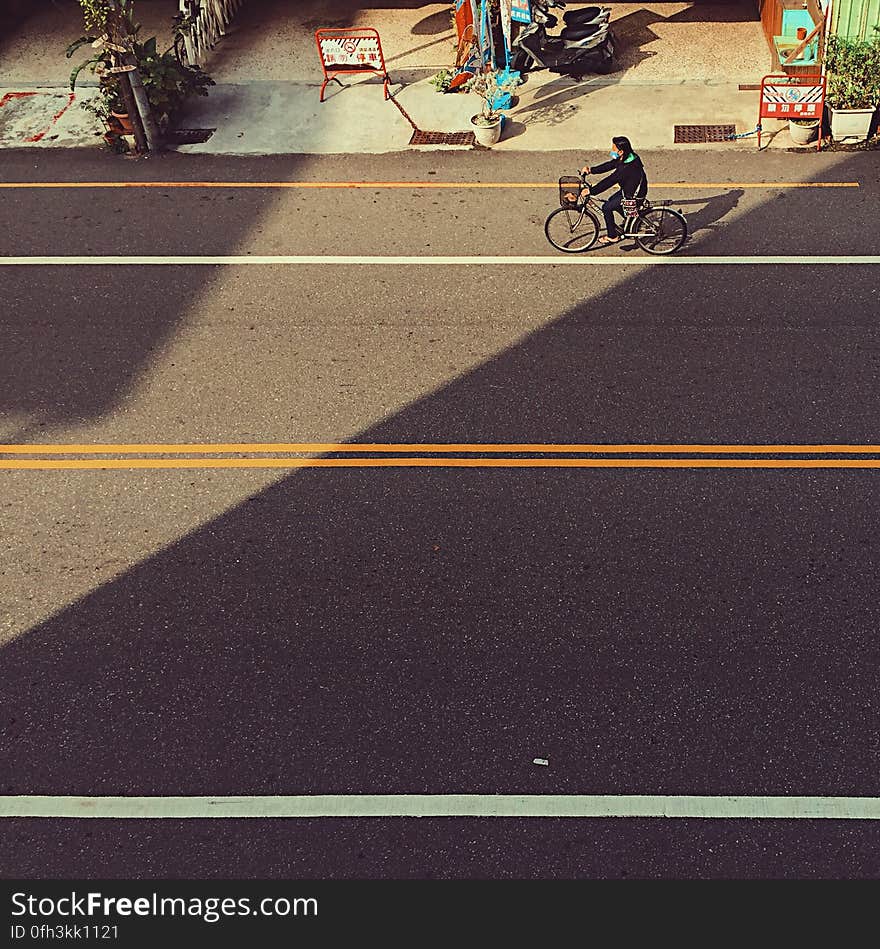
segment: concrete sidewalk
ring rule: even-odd
[[[551,151],[578,148],[607,150],[612,135],[627,134],[643,149],[756,148],[755,137],[710,145],[674,145],[674,124],[732,124],[740,134],[754,129],[757,119],[757,93],[741,92],[731,83],[710,85],[680,82],[646,84],[595,78],[578,82],[544,73],[531,76],[518,90],[518,99],[507,113],[501,141],[492,147],[497,150]],[[212,89],[209,99],[196,101],[180,123],[187,128],[216,128],[206,143],[179,147],[181,151],[228,154],[386,152],[415,148],[456,148],[461,146],[410,146],[413,127],[394,102],[384,100],[381,82],[362,82],[341,88],[331,83],[323,103],[318,101],[318,85],[267,81],[238,85],[224,84]],[[471,131],[470,117],[478,110],[478,99],[467,93],[439,94],[426,79],[406,86],[392,85],[392,95],[419,130],[450,133]],[[790,146],[787,134],[779,138]]]
[[[506,117],[502,139],[492,149],[504,151],[606,150],[612,135],[628,134],[639,149],[705,149],[722,150],[756,148],[755,136],[713,144],[674,144],[674,125],[731,124],[739,134],[753,131],[757,121],[757,93],[739,91],[735,83],[645,83],[589,77],[580,82],[544,73],[530,76]],[[215,130],[204,143],[177,146],[180,152],[218,154],[306,154],[381,153],[471,146],[409,145],[414,128],[392,100],[384,100],[381,81],[363,81],[341,87],[331,83],[321,104],[318,83],[268,81],[217,84],[207,98],[195,100],[180,118],[180,128]],[[24,92],[0,89],[0,147],[93,147],[101,141],[102,128],[79,105],[95,93],[84,87],[73,98],[67,89],[39,88]],[[470,118],[477,110],[478,101],[468,93],[441,94],[426,80],[391,87],[392,95],[420,130],[450,133],[471,131]],[[793,147],[785,123],[764,120],[764,143],[772,147]]]
[[[347,0],[335,4],[333,22],[328,21],[325,2],[305,0],[294,9],[284,0],[265,0],[243,6],[232,31],[220,41],[205,67],[218,83],[207,98],[193,101],[178,123],[180,127],[215,130],[204,143],[178,146],[180,151],[223,154],[332,153],[388,153],[402,150],[469,146],[410,146],[413,127],[391,101],[384,101],[379,79],[329,84],[324,104],[318,99],[321,73],[313,38],[316,26],[373,26],[380,30],[394,97],[420,130],[445,133],[466,132],[480,102],[470,93],[439,94],[428,79],[441,68],[451,65],[453,42],[448,2],[409,8],[378,9]],[[728,3],[648,2],[615,3],[611,19],[618,38],[618,70],[610,76],[588,76],[579,82],[541,70],[530,75],[507,114],[503,136],[493,149],[539,151],[577,149],[606,151],[611,135],[628,134],[640,149],[755,149],[755,136],[716,144],[675,145],[674,125],[733,125],[737,133],[753,132],[757,121],[758,92],[738,90],[740,84],[755,84],[769,68],[769,54],[751,0]],[[86,85],[79,86],[73,100],[64,84],[72,62],[63,58],[63,47],[81,29],[77,4],[54,5],[24,24],[19,36],[0,41],[0,147],[94,146],[103,132],[79,105],[95,93]],[[148,33],[159,32],[175,6],[172,0],[137,0],[148,19]],[[770,147],[792,147],[786,123],[764,122]]]

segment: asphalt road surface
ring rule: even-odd
[[[571,266],[545,242],[542,222],[557,200],[555,178],[601,156],[437,152],[411,155],[227,159],[177,156],[137,161],[80,153],[4,153],[0,186],[0,518],[0,796],[239,798],[243,801],[302,795],[515,795],[665,798],[867,800],[880,798],[878,550],[880,354],[877,209],[879,167],[873,154],[644,154],[653,192],[686,212],[693,236],[672,265],[655,265],[623,244]],[[880,822],[872,819],[781,817],[562,817],[546,816],[129,819],[0,818],[0,874],[20,878],[558,878],[771,877],[876,878],[880,873]],[[138,188],[5,187],[8,183],[167,182]],[[286,259],[282,262],[167,262],[195,256]],[[375,459],[457,459],[381,467]],[[517,257],[491,264],[438,258]],[[318,187],[327,182],[377,182],[373,187]],[[263,181],[315,187],[234,187]]]

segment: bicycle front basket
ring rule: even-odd
[[[561,207],[568,208],[576,207],[579,203],[579,197],[582,186],[580,178],[573,176],[564,176],[559,178],[559,202]],[[574,195],[574,201],[568,196]]]

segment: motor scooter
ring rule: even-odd
[[[614,69],[614,38],[607,21],[567,29],[567,37],[548,37],[545,22],[548,17],[542,4],[534,3],[532,22],[522,27],[511,44],[512,54],[510,68],[518,71],[524,76],[533,68],[546,68],[551,72],[567,75],[579,80],[586,73],[608,73]]]

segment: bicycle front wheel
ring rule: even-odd
[[[577,209],[560,207],[551,212],[546,220],[544,228],[548,240],[554,248],[567,253],[578,253],[588,251],[595,243],[599,234],[599,221],[589,209]]]
[[[674,253],[685,243],[688,232],[686,219],[677,211],[667,208],[650,208],[639,215],[635,230],[632,235],[642,249],[649,253],[658,255]]]

